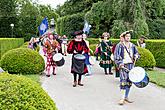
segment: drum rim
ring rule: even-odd
[[[57,53],[53,55],[53,59],[54,61],[60,61],[63,58],[63,55],[61,53]],[[62,58],[61,59],[57,58],[57,56]],[[56,59],[57,58],[57,59]]]
[[[81,54],[78,54],[74,55],[74,58],[80,60],[85,60],[86,59],[85,55]],[[84,57],[85,58],[79,59],[75,56],[80,55]]]

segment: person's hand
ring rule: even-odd
[[[107,52],[105,52],[103,53],[107,56],[108,55]]]
[[[86,53],[84,52],[83,50],[82,54]]]
[[[79,53],[75,50],[72,52],[75,54]]]
[[[124,64],[120,64],[119,67],[120,68],[124,68]]]

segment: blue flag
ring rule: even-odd
[[[46,17],[42,20],[42,21],[39,27],[38,28],[40,35],[41,37],[48,29],[48,21]]]
[[[83,30],[84,33],[89,34],[89,33],[91,26],[91,24],[90,26],[86,20],[85,21],[85,22]]]

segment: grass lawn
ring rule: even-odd
[[[38,83],[40,83],[40,75],[38,74],[34,74],[30,75],[22,75],[29,78]]]
[[[147,71],[148,74],[150,79],[150,82],[154,83],[160,86],[165,88],[165,73],[157,71]]]

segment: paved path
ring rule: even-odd
[[[70,55],[66,57],[65,58],[65,62],[66,61],[64,66],[57,69],[57,75],[55,76],[51,75],[51,77],[42,76],[42,86],[44,89],[51,97],[55,102],[59,110],[165,110],[165,89],[158,87],[151,83],[146,87],[142,89],[137,88],[133,86],[130,95],[130,99],[135,101],[131,104],[126,104],[123,106],[118,105],[118,100],[120,99],[119,80],[113,76],[107,75],[109,76],[103,75],[103,71],[99,66],[97,61],[94,67],[93,65],[94,74],[93,76],[89,76],[83,77],[83,80],[84,86],[82,87],[79,86],[74,88],[72,87],[73,77],[71,73],[70,72],[70,67],[71,57]]]

